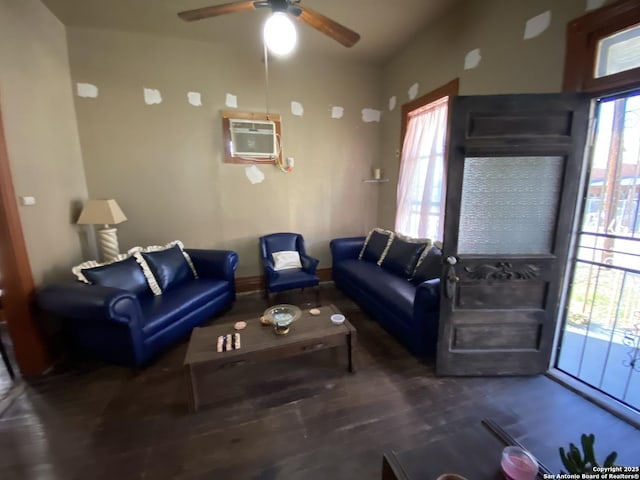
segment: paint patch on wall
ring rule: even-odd
[[[409,88],[408,93],[409,99],[412,100],[416,98],[418,93],[419,88],[419,84],[417,83],[415,83]]]
[[[303,116],[304,112],[304,109],[302,104],[298,102],[292,100],[291,105],[291,113],[296,116]]]
[[[227,93],[225,99],[225,103],[226,107],[231,108],[237,108],[238,106],[237,100],[237,96],[229,93]]]
[[[465,57],[464,66],[464,70],[468,70],[476,68],[480,64],[481,58],[480,48],[477,48],[468,52]]]
[[[265,177],[262,171],[255,165],[245,168],[245,174],[247,178],[251,184],[256,184],[264,182]]]
[[[550,26],[551,20],[551,11],[549,10],[530,19],[526,23],[524,33],[524,39],[526,40],[534,38],[538,36],[544,32]]]
[[[390,112],[394,110],[396,106],[397,100],[396,96],[392,96],[389,100],[388,107]]]
[[[77,95],[82,98],[98,98],[98,87],[92,84],[86,83],[77,83],[76,85],[77,91]]]
[[[331,110],[331,117],[334,119],[339,119],[343,117],[344,113],[344,108],[340,106],[333,106]]]
[[[587,0],[586,5],[586,11],[594,10],[603,6],[606,0]]]
[[[198,107],[202,106],[202,101],[201,94],[198,92],[188,92],[187,95],[188,101],[192,106],[196,106]]]
[[[380,122],[381,118],[381,111],[375,109],[365,108],[363,109],[362,110],[362,121],[366,123],[375,122]]]
[[[156,104],[160,104],[162,101],[162,99],[160,91],[156,89],[144,88],[144,99],[146,104],[149,105]]]

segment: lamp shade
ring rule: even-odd
[[[89,200],[85,205],[77,222],[79,224],[95,224],[112,225],[121,223],[128,220],[117,203],[115,199],[109,199],[107,200]]]

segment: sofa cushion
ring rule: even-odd
[[[378,301],[384,303],[387,308],[398,316],[409,321],[413,318],[413,309],[416,287],[406,279],[397,276],[370,262],[353,259],[340,262],[334,267],[334,275],[339,276],[357,285],[359,289],[364,290]]]
[[[80,281],[87,284],[91,284],[91,282],[86,278],[82,272],[82,270],[107,265],[116,262],[124,260],[132,256],[127,253],[117,255],[112,261],[102,262],[97,261],[93,260],[86,261],[78,265],[72,267],[72,272],[77,278]]]
[[[154,252],[141,252],[140,254],[147,263],[155,278],[161,291],[164,292],[173,288],[185,282],[185,281],[194,279],[193,273],[179,245],[175,245],[167,249]]]
[[[184,250],[184,246],[180,240],[176,240],[163,246],[154,245],[145,247],[136,246],[128,250],[128,255],[132,255],[140,265],[146,278],[150,288],[155,295],[161,295],[163,290],[160,285],[159,281],[154,274],[154,272],[143,255],[143,253],[150,253],[163,251],[178,247],[189,267],[193,275],[193,278],[198,278],[198,274],[192,261],[188,253]]]
[[[382,262],[381,266],[388,271],[404,278],[409,279],[413,274],[418,260],[422,252],[426,248],[426,243],[418,243],[405,240],[396,236],[392,241],[391,245],[387,253]]]
[[[92,284],[123,289],[138,295],[151,292],[145,276],[141,268],[132,256],[127,259],[90,268],[85,268],[81,270],[83,276]]]
[[[440,277],[442,270],[442,251],[436,246],[432,246],[427,252],[417,266],[411,279],[412,283],[417,284],[421,283],[424,281]]]
[[[394,233],[388,230],[378,228],[374,228],[368,233],[361,251],[359,255],[359,259],[374,263],[381,265],[394,237]]]
[[[231,291],[231,283],[227,281],[201,278],[182,283],[179,287],[163,292],[162,296],[154,296],[150,295],[140,298],[140,304],[144,321],[142,328],[145,337],[152,336],[196,309],[216,299],[227,291]]]

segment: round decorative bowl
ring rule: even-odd
[[[345,316],[341,314],[332,314],[330,318],[333,324],[335,325],[339,325],[343,324],[345,320]]]
[[[263,317],[273,325],[275,333],[281,335],[287,334],[289,331],[290,325],[301,316],[301,309],[294,305],[282,304],[270,307],[265,311]]]
[[[535,480],[538,472],[538,461],[528,451],[516,446],[508,446],[503,450],[501,462],[501,467],[506,479],[511,480]]]

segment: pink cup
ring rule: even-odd
[[[527,451],[517,446],[509,446],[504,449],[502,454],[501,465],[502,470],[507,480],[535,480],[538,470],[538,464],[536,459]]]

